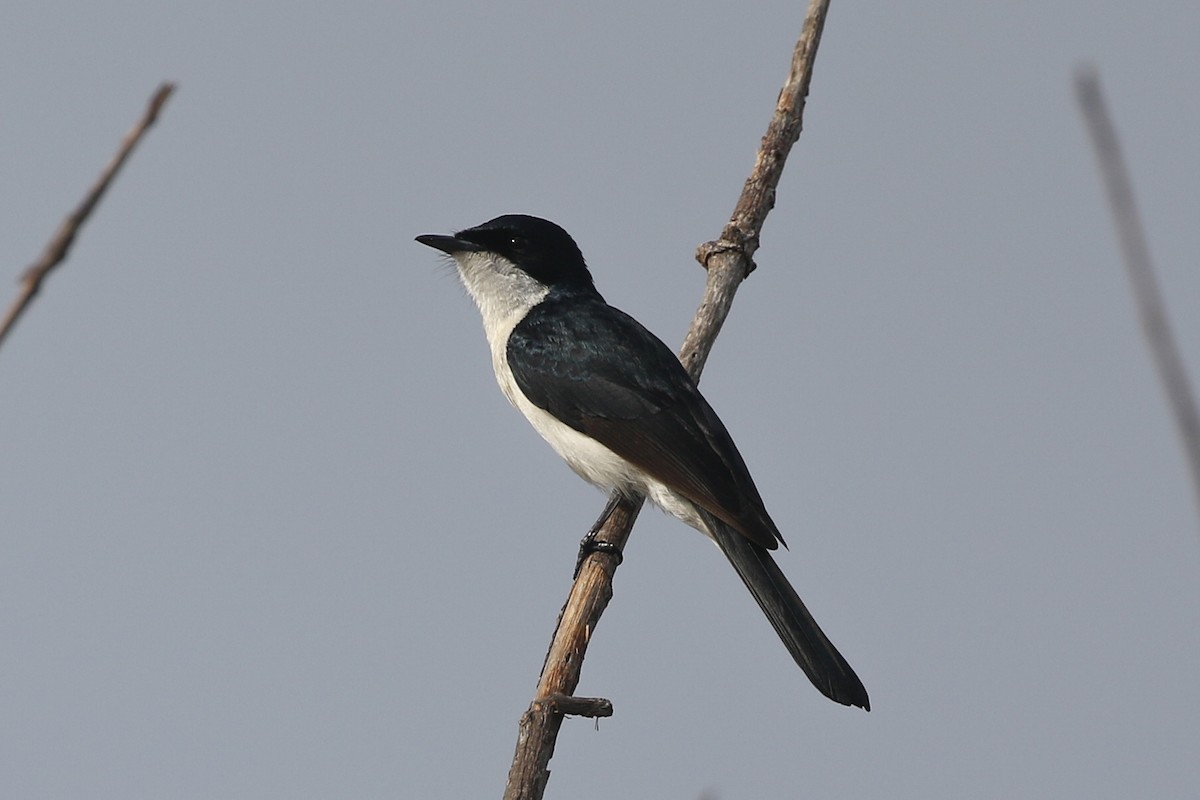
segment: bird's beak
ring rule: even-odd
[[[450,255],[463,252],[476,252],[482,249],[478,244],[453,236],[432,234],[427,234],[414,237],[418,242],[436,249]]]

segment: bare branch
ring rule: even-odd
[[[697,249],[696,258],[709,271],[706,292],[682,347],[680,359],[694,379],[698,380],[716,337],[728,314],[736,288],[755,268],[753,257],[759,246],[761,230],[767,215],[774,206],[776,189],[792,146],[797,140],[802,129],[803,112],[811,80],[813,66],[829,4],[828,0],[810,0],[806,21],[794,50],[788,76],[780,92],[774,115],[763,138],[754,167],[745,184],[730,220],[718,240],[705,243]]]
[[[1075,84],[1076,94],[1090,134],[1112,213],[1121,251],[1134,294],[1143,331],[1160,375],[1177,424],[1191,471],[1197,507],[1200,511],[1200,418],[1184,365],[1171,330],[1164,301],[1155,276],[1147,242],[1136,204],[1132,186],[1115,129],[1108,114],[1098,76],[1093,69],[1077,72]]]
[[[680,359],[694,379],[698,380],[714,341],[730,309],[737,288],[753,269],[752,256],[757,249],[762,225],[774,203],[775,191],[788,155],[801,130],[803,110],[817,50],[829,4],[828,0],[810,0],[808,11],[776,109],[761,144],[754,169],[719,240],[700,246],[697,256],[708,272],[705,292],[681,351]],[[612,578],[618,563],[613,555],[595,552],[585,560],[560,617],[533,703],[520,722],[519,738],[504,797],[508,800],[535,800],[542,797],[549,774],[548,767],[563,714],[544,702],[547,698],[571,694],[577,686],[588,641],[612,595]],[[596,537],[597,541],[611,543],[623,550],[643,500],[613,497],[614,509]]]
[[[76,236],[145,132],[154,124],[160,111],[174,89],[174,83],[161,84],[150,101],[143,116],[124,137],[118,150],[80,204],[62,223],[39,259],[27,268],[21,277],[21,291],[6,313],[0,325],[0,345],[38,292],[44,279],[60,263],[65,260]]]

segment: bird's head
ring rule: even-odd
[[[466,288],[479,303],[482,295],[544,296],[551,290],[594,292],[594,285],[581,252],[572,237],[554,222],[528,215],[507,214],[458,232],[451,236],[430,234],[416,237],[416,241],[444,252],[454,259]]]

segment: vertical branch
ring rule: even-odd
[[[161,109],[174,89],[174,83],[162,83],[151,99],[142,117],[124,137],[118,150],[80,204],[62,223],[39,259],[27,268],[21,277],[21,291],[7,311],[0,325],[0,345],[38,292],[44,279],[60,263],[65,260],[76,236],[144,134],[155,122]]]
[[[1177,424],[1191,472],[1197,505],[1200,511],[1200,419],[1185,368],[1168,321],[1166,308],[1154,273],[1148,245],[1115,129],[1108,114],[1097,74],[1091,69],[1077,73],[1075,84],[1076,94],[1090,134],[1112,213],[1122,255],[1131,284],[1144,334],[1164,387]]]
[[[811,0],[805,22],[793,52],[789,73],[777,100],[776,109],[761,143],[753,169],[745,184],[731,217],[718,240],[705,243],[697,247],[696,258],[708,271],[706,291],[682,346],[680,358],[694,380],[698,380],[716,337],[730,309],[736,288],[756,267],[753,257],[759,246],[761,230],[768,213],[775,205],[776,191],[788,154],[801,133],[804,107],[811,81],[813,65],[828,10],[829,0]]]
[[[694,379],[698,379],[714,341],[730,309],[737,288],[753,269],[752,256],[757,249],[762,225],[775,200],[775,191],[788,155],[801,130],[803,108],[830,0],[810,0],[806,18],[793,54],[792,63],[749,179],[719,240],[700,246],[697,256],[708,272],[704,296],[682,347],[680,359]],[[563,709],[561,700],[576,689],[590,636],[612,596],[612,580],[617,564],[615,556],[603,552],[590,555],[584,562],[559,619],[533,702],[521,718],[517,745],[504,796],[508,800],[535,800],[542,798],[549,775],[548,768],[564,713],[587,713]],[[595,538],[623,550],[643,500],[614,497],[609,500],[615,507]],[[599,705],[611,713],[611,706]]]

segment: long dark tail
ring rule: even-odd
[[[760,606],[793,658],[816,687],[829,698],[844,705],[857,706],[869,711],[869,698],[864,686],[851,667],[822,631],[767,550],[705,512],[701,512],[716,541]]]

